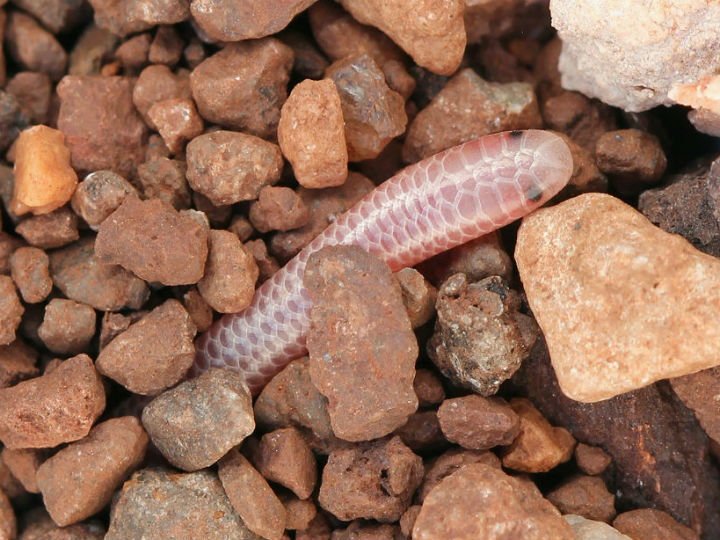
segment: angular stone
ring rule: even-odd
[[[588,476],[580,475],[571,479],[547,494],[547,499],[552,503],[564,514],[576,514],[592,520],[610,522],[615,516],[614,496],[608,491],[602,479],[596,476]]]
[[[186,165],[184,161],[155,156],[151,161],[147,161],[138,167],[138,176],[143,188],[143,192],[146,198],[157,198],[169,203],[177,210],[188,209],[191,205],[191,193],[186,178]]]
[[[695,415],[708,436],[716,441],[720,441],[720,416],[718,412],[720,405],[716,396],[720,395],[720,366],[669,380],[670,384],[674,392],[686,406],[694,411]]]
[[[494,453],[487,451],[466,450],[461,448],[451,448],[442,454],[428,461],[425,468],[426,472],[424,477],[423,482],[417,491],[415,499],[418,503],[422,503],[427,495],[445,478],[464,466],[473,463],[481,463],[501,470],[501,464],[500,460]]]
[[[298,530],[307,528],[318,514],[316,504],[310,499],[302,500],[291,494],[282,494],[280,498],[286,512],[285,528],[291,530]]]
[[[667,159],[658,138],[651,134],[637,129],[626,129],[606,132],[596,141],[595,156],[598,166],[601,171],[609,176],[620,193],[635,193],[642,190],[647,186],[658,182],[664,173],[667,165]]]
[[[590,520],[578,515],[568,514],[563,516],[572,529],[575,536],[575,540],[632,540],[630,537],[623,534],[616,529],[603,522]]]
[[[445,398],[445,392],[440,378],[432,370],[421,368],[416,370],[416,374],[413,383],[413,387],[418,399],[420,407],[426,407],[441,403]]]
[[[46,214],[29,217],[20,222],[16,227],[15,232],[21,235],[29,244],[42,249],[51,249],[61,247],[79,239],[78,218],[68,207],[64,206],[54,211]]]
[[[38,335],[48,349],[55,353],[67,356],[86,351],[95,333],[96,323],[96,314],[92,307],[72,300],[57,298],[53,298],[45,307],[45,313],[42,324],[38,328]]]
[[[263,435],[258,451],[257,466],[262,475],[269,480],[279,483],[289,489],[300,499],[307,499],[313,493],[317,480],[317,464],[314,456],[301,433],[293,427],[279,429]]]
[[[183,295],[183,303],[197,329],[198,333],[202,333],[209,329],[213,321],[213,313],[212,309],[197,291],[196,289],[192,288]]]
[[[263,233],[273,230],[286,231],[301,227],[309,223],[310,215],[307,206],[296,192],[290,188],[266,186],[259,193],[258,201],[250,207],[249,217],[252,224],[257,231]]]
[[[446,448],[448,445],[448,441],[444,435],[439,421],[437,412],[434,410],[428,410],[424,411],[418,411],[412,414],[404,425],[394,431],[394,434],[400,437],[404,444],[416,452],[421,453],[427,453]]]
[[[135,72],[145,66],[148,61],[149,50],[152,38],[149,33],[143,33],[134,36],[124,41],[115,51],[115,58],[119,60],[127,72]]]
[[[45,459],[45,451],[36,449],[17,449],[3,448],[0,457],[12,474],[23,486],[29,493],[39,493],[36,476],[37,470]]]
[[[394,277],[400,286],[404,304],[408,314],[411,324],[414,329],[418,328],[428,322],[435,315],[435,305],[437,297],[437,289],[430,284],[423,276],[422,274],[413,268],[404,268],[394,273]]]
[[[443,433],[448,440],[468,449],[479,450],[487,449],[497,446],[506,446],[512,443],[520,432],[520,419],[504,399],[496,397],[486,398],[476,395],[469,395],[463,397],[445,400],[438,409],[438,417]]]
[[[8,345],[0,346],[0,388],[6,388],[14,385],[24,380],[29,379],[38,375],[40,371],[36,365],[37,353],[34,349],[28,346],[22,340],[16,340]]]
[[[36,71],[47,74],[52,79],[56,81],[60,79],[65,72],[67,64],[67,55],[61,44],[57,41],[53,35],[42,27],[31,17],[20,11],[10,11],[8,17],[5,38],[10,56],[24,69],[30,71]]]
[[[168,25],[163,25],[158,27],[148,52],[148,59],[151,64],[164,64],[171,67],[178,63],[182,55],[185,43],[178,33],[174,26]]]
[[[47,122],[52,92],[52,83],[50,79],[46,74],[37,72],[20,72],[8,81],[6,88],[8,92],[14,95],[24,110],[26,110],[34,123],[43,124]]]
[[[570,137],[575,143],[594,154],[598,140],[605,132],[616,129],[615,110],[596,100],[593,100],[577,92],[561,91],[558,95],[550,96],[543,102],[542,109],[543,120],[547,128],[561,132]]]
[[[190,140],[199,135],[203,132],[204,125],[192,100],[188,98],[175,98],[156,102],[148,111],[148,116],[157,128],[165,143],[172,154],[178,154],[182,152],[185,146],[185,142]]]
[[[17,330],[20,324],[22,316],[25,310],[19,299],[13,280],[8,276],[0,275],[0,345],[7,345],[11,343],[15,340]]]
[[[651,538],[661,540],[698,540],[699,536],[694,530],[681,524],[664,511],[656,509],[645,508],[626,512],[617,516],[613,522],[613,527],[632,538]]]
[[[45,252],[35,247],[22,247],[13,252],[10,258],[10,267],[11,275],[21,294],[24,301],[28,303],[37,303],[45,299],[52,289],[52,282],[49,271],[49,258]]]
[[[137,110],[148,125],[152,128],[156,127],[148,113],[153,105],[162,101],[172,99],[192,99],[188,74],[174,74],[166,65],[150,65],[141,72],[132,90],[132,100]]]
[[[100,27],[105,28],[115,34],[122,36],[144,30],[159,24],[173,24],[181,22],[189,18],[189,0],[127,0],[119,3],[113,0],[90,0],[95,16],[95,21]]]
[[[74,212],[81,217],[95,230],[122,202],[127,195],[138,195],[137,190],[124,178],[110,171],[96,171],[86,176],[78,185],[71,199],[71,205]]]
[[[612,459],[602,448],[588,445],[579,442],[575,449],[575,459],[578,466],[583,472],[589,475],[600,475],[611,463]]]

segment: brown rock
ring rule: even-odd
[[[120,36],[148,29],[158,24],[174,24],[188,19],[190,15],[189,8],[189,0],[130,0],[119,3],[112,0],[90,0],[94,11],[96,24]]]
[[[13,142],[17,137],[21,131],[30,125],[31,120],[23,110],[18,100],[12,94],[0,89],[0,151],[5,151]]]
[[[394,434],[400,437],[404,444],[414,451],[421,453],[425,453],[442,449],[448,446],[448,442],[444,436],[435,410],[428,410],[413,413],[405,424],[394,431]]]
[[[318,514],[311,522],[306,529],[295,531],[295,540],[330,540],[331,534],[331,529],[326,519],[322,514]]]
[[[15,340],[16,332],[19,326],[23,314],[25,310],[21,303],[12,279],[8,276],[0,275],[0,345],[5,345],[9,344]]]
[[[152,128],[156,128],[148,113],[154,104],[171,99],[191,99],[190,81],[187,75],[175,74],[165,65],[152,65],[145,68],[140,74],[134,86],[132,93],[132,99],[133,103],[144,120]]]
[[[12,11],[8,13],[5,38],[10,56],[24,69],[30,71],[35,71],[47,74],[52,80],[59,80],[65,72],[67,64],[67,53],[53,35],[40,26],[33,18],[20,11]]]
[[[223,228],[226,226],[232,215],[233,211],[231,204],[225,205],[215,205],[206,197],[197,191],[193,191],[192,196],[193,203],[196,210],[204,213],[211,226],[218,228]]]
[[[402,533],[406,538],[411,538],[414,524],[421,509],[421,505],[412,505],[404,512],[399,521],[399,525]]]
[[[254,233],[254,229],[248,218],[242,215],[234,215],[228,229],[230,231],[237,235],[242,242],[245,242],[251,238]]]
[[[211,202],[217,205],[226,205],[245,200],[255,200],[264,186],[276,183],[280,178],[283,162],[281,153],[278,146],[248,134],[226,131],[217,131],[194,138],[186,147],[188,167],[187,177],[191,187],[209,198]]]
[[[65,527],[58,527],[42,506],[33,509],[26,513],[21,517],[21,521],[25,524],[17,540],[42,540],[51,538],[55,538],[65,540],[103,540],[106,532],[104,525],[96,520],[76,524]]]
[[[122,43],[115,51],[115,58],[119,60],[126,71],[131,73],[141,69],[148,63],[148,58],[150,46],[152,38],[149,33],[142,33],[129,38]]]
[[[3,448],[0,457],[12,474],[23,486],[29,493],[40,493],[36,479],[36,472],[39,467],[45,458],[43,451],[36,449],[17,449]]]
[[[259,191],[258,201],[251,205],[249,215],[251,223],[257,231],[264,233],[273,230],[287,231],[304,226],[309,222],[310,216],[307,206],[295,191],[286,187],[278,187],[266,186]]]
[[[22,381],[39,375],[39,370],[36,366],[37,352],[32,348],[28,346],[20,340],[16,340],[8,345],[4,345],[0,346],[0,388],[6,388],[14,385]]]
[[[94,238],[86,237],[65,248],[50,253],[50,270],[53,283],[70,299],[87,304],[98,310],[107,311],[119,310],[124,308],[139,309],[149,297],[149,291],[145,282],[119,266],[100,263],[94,256]]]
[[[65,135],[71,151],[73,167],[79,172],[85,173],[105,169],[109,169],[123,176],[133,177],[138,164],[144,160],[144,149],[147,138],[147,128],[133,106],[132,97],[133,80],[125,77],[81,76],[66,76],[58,85],[57,90],[60,100],[60,109],[58,119],[58,127]]]
[[[410,320],[411,324],[414,329],[424,325],[435,315],[435,305],[437,297],[437,289],[430,284],[423,276],[422,274],[413,268],[404,268],[394,273],[394,277],[400,286],[404,304]]]
[[[612,460],[610,456],[600,447],[592,446],[579,442],[575,449],[575,459],[578,466],[583,472],[589,475],[599,475],[609,466]]]
[[[573,540],[575,535],[556,509],[543,497],[531,481],[510,477],[500,470],[481,463],[467,465],[445,479],[426,497],[413,529],[413,540],[423,540],[437,538],[453,539],[468,538],[541,540],[548,538]]]
[[[148,313],[146,310],[132,311],[128,316],[118,313],[105,312],[102,318],[99,339],[99,349],[101,350],[117,336],[129,328],[130,325],[138,321],[143,316]]]
[[[6,82],[6,63],[4,49],[3,47],[0,47],[0,86],[4,86]],[[4,42],[5,26],[7,17],[5,11],[1,8],[2,6],[0,4],[0,42]]]
[[[13,252],[24,245],[24,242],[20,239],[7,233],[0,231],[0,274],[10,274],[10,264],[9,259]]]
[[[251,253],[259,270],[259,275],[257,283],[259,285],[274,275],[280,268],[280,266],[276,259],[268,254],[267,246],[262,239],[257,239],[246,242],[244,245]]]
[[[166,285],[178,285],[197,283],[203,276],[204,268],[208,253],[208,231],[189,217],[181,215],[168,203],[159,199],[141,201],[133,196],[128,196],[118,208],[100,225],[95,247],[96,256],[100,262],[120,265],[147,281],[158,281]]]
[[[393,138],[404,133],[407,122],[407,117],[402,96],[388,87],[383,72],[373,58],[367,54],[361,54],[336,61],[326,70],[325,77],[335,83],[340,100],[345,127],[345,139],[347,144],[348,160],[353,161],[375,158]],[[356,99],[358,95],[366,96],[361,100]]]
[[[575,540],[594,540],[598,538],[605,540],[633,540],[628,537],[606,523],[598,521],[589,520],[581,516],[572,514],[566,514],[563,517],[572,529],[575,536]]]
[[[122,202],[127,195],[137,195],[137,191],[125,178],[110,171],[96,171],[86,176],[78,185],[71,199],[71,205],[74,212],[85,220],[91,228],[96,229]]]
[[[105,406],[105,394],[101,378],[95,370],[91,359],[85,355],[78,355],[63,362],[59,367],[40,377],[0,390],[0,438],[7,448],[37,448],[52,447],[65,442],[75,441],[87,435],[93,423],[101,414]]]
[[[403,444],[398,437],[365,443],[361,443],[353,447],[332,452],[323,471],[318,501],[320,505],[340,519],[345,521],[358,518],[375,519],[382,522],[392,522],[398,520],[409,505],[413,494],[421,482],[423,471],[422,460]]]
[[[343,111],[338,90],[332,80],[324,79],[319,81],[305,80],[295,86],[282,108],[277,135],[281,150],[292,166],[295,177],[299,184],[308,188],[322,188],[341,185],[347,177],[348,149],[346,145]]]
[[[529,303],[546,337],[555,369],[564,392],[573,399],[589,402],[605,399],[664,378],[683,375],[716,365],[718,337],[705,321],[712,320],[718,309],[710,291],[720,263],[716,259],[697,251],[686,241],[656,228],[638,212],[613,197],[602,194],[585,194],[528,217],[519,230],[515,256]],[[540,237],[553,240],[540,245],[536,243]],[[597,317],[599,313],[614,313],[613,317]],[[574,291],[569,297],[560,291]],[[666,328],[674,328],[669,336]]]
[[[592,520],[610,522],[615,516],[614,497],[607,489],[602,479],[596,476],[588,476],[580,475],[571,479],[547,494],[547,499],[551,502],[564,514],[576,514]]]
[[[9,539],[17,537],[17,523],[11,502],[7,495],[0,490],[0,537]]]
[[[667,164],[667,160],[659,141],[654,135],[635,129],[628,129],[606,132],[597,139],[595,150],[595,156],[599,169],[609,176],[617,190],[622,193],[636,193],[643,190],[647,186],[660,180],[665,171]]]
[[[20,482],[16,479],[2,460],[0,460],[0,491],[7,495],[8,498],[13,499],[20,499],[27,498],[28,493]]]
[[[412,163],[451,147],[487,134],[508,130],[539,128],[543,126],[536,97],[531,85],[517,82],[505,84],[491,83],[484,80],[471,69],[467,68],[457,73],[434,98],[429,105],[420,111],[408,128],[403,149],[403,157],[406,162]]]
[[[260,443],[257,460],[258,469],[265,478],[278,483],[288,488],[300,499],[306,499],[313,493],[317,480],[317,465],[314,455],[300,432],[292,427],[278,429],[262,436]]]
[[[477,50],[474,56],[477,62],[480,66],[482,72],[487,79],[497,83],[526,82],[532,84],[535,82],[533,77],[529,69],[520,63],[519,59],[509,51],[509,42],[506,48],[498,38],[487,38]],[[517,3],[516,0],[505,3],[508,4]]]
[[[317,509],[314,503],[311,499],[302,500],[291,494],[285,494],[280,497],[285,510],[285,528],[289,530],[302,530],[307,529],[318,514]]]
[[[190,288],[183,296],[183,303],[197,329],[197,333],[202,333],[209,329],[213,321],[213,313],[212,309],[195,288]]]
[[[51,249],[61,247],[76,241],[79,237],[77,216],[67,207],[62,207],[52,212],[27,218],[17,225],[15,231],[22,236],[29,244],[42,249]]]
[[[37,480],[45,506],[57,525],[64,526],[79,521],[97,512],[109,503],[114,491],[129,473],[142,462],[148,442],[148,437],[135,417],[127,416],[120,418],[112,418],[95,426],[85,438],[69,445],[44,462],[37,471]]]
[[[204,124],[198,113],[192,100],[187,98],[175,98],[156,102],[148,111],[148,116],[157,129],[172,154],[177,154],[183,151],[186,142],[198,136],[203,132]]]
[[[346,529],[335,529],[330,536],[331,540],[402,540],[403,537],[399,526],[395,525],[374,523],[363,520],[354,520]]]
[[[181,58],[185,43],[173,26],[165,25],[161,25],[157,30],[149,49],[148,59],[151,64],[164,64],[171,67],[178,63]]]
[[[47,122],[52,92],[52,83],[49,77],[44,73],[27,71],[18,73],[11,79],[7,83],[6,90],[16,97],[21,106],[27,113],[31,120],[35,123],[43,124]]]
[[[441,403],[445,398],[445,394],[442,383],[438,376],[432,370],[422,369],[417,369],[413,383],[413,388],[417,396],[420,407],[426,407]]]
[[[35,17],[47,28],[54,34],[70,29],[80,22],[82,15],[82,4],[81,0],[70,0],[66,1],[50,0],[14,0],[14,4]]]
[[[615,113],[610,107],[596,100],[592,100],[577,92],[564,91],[558,95],[551,97],[544,101],[542,108],[542,116],[546,128],[562,132],[569,136],[572,140],[589,151],[594,152],[598,139],[606,132],[616,129]]]
[[[286,30],[277,37],[284,43],[293,49],[294,57],[293,72],[303,78],[307,78],[317,80],[322,78],[325,70],[329,64],[327,60],[320,51],[317,46],[307,34],[296,30]],[[313,5],[317,5],[316,1]]]
[[[174,385],[182,379],[192,364],[195,352],[193,341],[196,329],[187,312],[179,301],[170,299],[154,309],[114,339],[102,350],[97,358],[96,364],[98,371],[123,385],[132,392],[147,395],[156,394]]]
[[[274,38],[263,39],[230,44],[205,60],[192,71],[190,78],[192,93],[201,116],[207,121],[262,137],[274,137],[280,115],[280,109],[287,96],[287,85],[293,60],[293,50]]]
[[[279,32],[299,13],[312,4],[316,0],[282,0],[269,5],[259,5],[249,0],[234,3],[230,0],[191,0],[191,12],[194,18],[200,26],[210,37],[222,41],[239,41],[264,37]]]
[[[35,247],[21,247],[12,253],[10,257],[10,269],[12,278],[19,290],[24,301],[28,303],[37,303],[45,299],[52,289],[52,282],[49,271],[49,259],[45,252]]]
[[[108,62],[113,59],[113,54],[119,40],[117,36],[91,23],[84,29],[75,43],[69,57],[68,74],[81,76],[86,75],[102,75]]]
[[[218,475],[225,491],[234,508],[243,521],[250,530],[262,537],[272,539],[281,537],[286,527],[286,513],[285,508],[266,481],[260,474],[237,449],[232,449],[218,464]]]
[[[312,382],[329,401],[329,412],[334,434],[343,439],[353,441],[369,440],[383,436],[404,424],[417,407],[417,398],[412,389],[415,361],[417,357],[417,343],[404,307],[399,287],[385,264],[358,247],[339,246],[324,248],[309,257],[304,277],[304,284],[312,300],[311,327],[306,338],[311,362],[309,368]]]
[[[143,192],[146,198],[158,198],[170,204],[177,210],[181,210],[189,208],[191,204],[191,193],[186,178],[186,165],[184,161],[170,159],[165,157],[157,157],[138,166],[138,176],[143,188]]]
[[[613,522],[613,526],[619,531],[635,539],[670,540],[696,540],[700,537],[695,531],[676,521],[672,516],[661,510],[648,508],[625,512],[618,515]]]
[[[601,192],[607,192],[608,188],[608,182],[607,178],[600,170],[596,164],[595,158],[592,152],[577,144],[565,134],[560,132],[553,132],[561,137],[568,146],[570,150],[573,162],[573,170],[569,181],[565,188],[556,196],[556,200],[564,200],[582,193],[594,191]]]
[[[438,409],[438,419],[443,433],[448,440],[468,449],[479,450],[489,449],[495,446],[505,446],[511,444],[520,432],[520,419],[504,399],[495,397],[487,398],[472,394],[464,397],[445,400]]]
[[[254,429],[255,425],[252,414],[252,406],[250,393],[241,376],[232,371],[213,369],[194,379],[185,382],[159,396],[143,409],[142,421],[155,446],[172,465],[187,471],[197,470],[214,464],[233,447],[241,443]]]
[[[163,469],[143,469],[134,473],[124,485],[111,510],[107,538],[183,538],[187,539],[230,538],[249,540],[256,537],[244,524],[231,505],[216,474],[208,470],[191,473],[176,473]]]
[[[708,436],[716,441],[720,440],[720,424],[717,412],[720,405],[715,397],[720,393],[720,368],[716,367],[669,380],[671,386],[675,393],[686,406],[694,411],[695,415]]]
[[[191,37],[188,44],[183,51],[183,57],[188,66],[191,70],[198,66],[207,56],[205,49],[201,41],[196,37]]]
[[[417,64],[439,74],[448,75],[454,73],[460,64],[465,49],[466,39],[463,21],[464,3],[460,0],[450,0],[440,4],[427,0],[415,0],[411,2],[366,0],[341,0],[342,4],[359,22],[377,27],[386,34],[409,54]]]
[[[89,344],[95,333],[96,317],[95,311],[89,306],[72,300],[54,298],[45,306],[45,315],[42,323],[38,329],[38,335],[48,349],[57,354],[66,355],[74,355],[87,350]]]

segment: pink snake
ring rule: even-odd
[[[251,304],[241,313],[225,315],[196,340],[196,358],[191,375],[197,375],[212,367],[226,368],[241,372],[254,395],[290,361],[305,354],[305,336],[310,326],[311,301],[303,285],[303,275],[309,255],[325,246],[343,244],[357,245],[385,261],[393,271],[416,264],[436,254],[498,229],[533,211],[554,196],[567,184],[573,169],[573,161],[568,147],[560,137],[540,129],[493,134],[453,147],[405,168],[367,195],[320,234],[283,268],[257,289]]]

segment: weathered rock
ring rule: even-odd
[[[622,193],[633,193],[642,190],[645,186],[655,183],[660,180],[665,171],[667,160],[659,141],[654,135],[635,129],[608,131],[597,140],[595,152],[595,156],[599,169],[610,177],[618,191]]]
[[[148,111],[148,116],[157,129],[172,154],[179,154],[185,148],[185,142],[190,140],[199,135],[203,132],[204,125],[192,100],[187,98],[175,98],[156,102]]]
[[[580,146],[593,153],[599,138],[606,132],[616,129],[615,110],[596,100],[590,99],[584,95],[577,92],[563,91],[558,94],[548,98],[543,102],[542,109],[543,120],[547,128],[558,131],[567,135]]]
[[[38,335],[49,350],[57,354],[66,355],[74,355],[87,350],[89,344],[95,333],[96,323],[96,314],[91,306],[71,300],[54,297],[45,307],[45,313],[42,324],[38,328]]]
[[[575,540],[632,540],[631,538],[623,534],[606,523],[599,521],[590,520],[578,515],[568,514],[563,516],[572,529],[575,536]]]
[[[249,216],[251,223],[257,231],[263,233],[273,230],[286,231],[301,227],[309,223],[310,215],[307,206],[295,191],[287,187],[277,187],[267,186],[260,190],[258,201],[250,207]]]
[[[159,24],[172,24],[184,21],[190,17],[189,0],[129,0],[118,3],[112,0],[90,0],[94,11],[96,24],[120,36],[145,30]]]
[[[583,472],[589,475],[598,475],[605,471],[610,464],[612,459],[602,448],[588,445],[579,442],[575,449],[575,459],[578,466]]]
[[[132,73],[144,67],[148,61],[149,48],[153,37],[148,33],[141,33],[129,38],[119,45],[115,51],[115,58],[120,61],[126,71]]]
[[[68,74],[81,76],[86,75],[102,75],[104,67],[113,59],[113,54],[119,40],[117,36],[106,30],[91,23],[85,27],[76,42],[69,56],[68,69]],[[80,4],[84,8],[88,4]],[[71,0],[77,3],[78,0]]]
[[[69,30],[82,20],[84,15],[83,10],[83,2],[80,0],[16,0],[12,3],[34,16],[49,30],[55,34],[60,32]]]
[[[138,167],[138,176],[143,188],[143,192],[146,198],[157,198],[169,203],[177,210],[188,209],[191,205],[191,193],[186,178],[186,162],[164,157],[156,157],[149,161],[145,162]]]
[[[4,538],[15,538],[17,534],[17,522],[10,499],[8,497],[4,492],[0,490],[0,535]]]
[[[42,506],[32,509],[21,516],[21,520],[25,525],[17,539],[22,540],[42,540],[50,538],[56,538],[66,540],[103,540],[106,532],[106,528],[103,524],[96,520],[89,521],[63,527],[58,527]]]
[[[476,395],[469,395],[463,397],[445,400],[438,409],[438,417],[443,433],[448,440],[468,449],[479,450],[487,449],[497,446],[507,446],[520,434],[520,418],[507,403],[504,399],[496,397],[486,398]]]
[[[657,509],[646,508],[626,512],[617,516],[613,522],[613,527],[632,538],[651,538],[661,540],[696,540],[700,537],[694,530],[679,523],[667,513]]]
[[[30,125],[31,121],[23,109],[16,97],[4,90],[0,90],[0,151],[5,151],[17,137],[22,130]]]
[[[303,500],[298,498],[291,494],[282,494],[280,498],[285,510],[286,519],[285,520],[285,528],[291,530],[306,529],[318,514],[317,508],[312,499]]]
[[[448,440],[444,435],[439,421],[437,412],[434,410],[427,410],[414,412],[405,424],[394,431],[394,434],[400,437],[404,444],[414,451],[420,453],[426,453],[440,450],[448,446]]]
[[[6,345],[11,343],[15,340],[16,332],[20,324],[22,316],[25,310],[19,299],[13,280],[8,276],[0,275],[0,345]]]
[[[441,380],[434,372],[428,369],[421,368],[416,370],[415,378],[413,383],[413,387],[418,399],[420,407],[426,407],[441,403],[445,398],[445,394]]]
[[[79,239],[78,218],[68,207],[64,206],[52,212],[23,219],[15,228],[15,232],[21,235],[29,244],[42,249],[51,249],[64,246]]]
[[[317,480],[317,465],[314,455],[300,432],[294,427],[279,429],[264,435],[261,440],[257,456],[257,463],[258,469],[266,479],[279,483],[288,488],[300,499],[307,499],[313,493]]]
[[[191,287],[183,296],[183,303],[197,329],[197,333],[202,333],[209,329],[213,321],[213,313],[212,309],[209,305],[195,289]]]
[[[137,190],[124,178],[110,171],[96,171],[86,176],[78,185],[71,199],[71,205],[74,212],[85,220],[91,228],[95,229],[121,204],[125,197],[131,194],[137,196]]]
[[[572,155],[573,165],[573,170],[570,179],[567,184],[556,197],[556,200],[564,200],[586,192],[608,192],[608,179],[600,170],[597,165],[593,153],[587,149],[577,144],[567,134],[555,131],[554,133],[561,137],[568,146]]]
[[[16,340],[8,345],[0,346],[0,388],[6,388],[14,385],[22,381],[37,376],[40,370],[36,366],[37,352],[20,340]]]
[[[413,268],[404,268],[394,273],[394,277],[400,286],[404,304],[408,314],[412,327],[417,328],[428,322],[435,315],[435,305],[437,297],[437,289],[430,284],[423,276],[422,274]]]
[[[571,479],[547,494],[547,499],[551,502],[564,514],[576,514],[592,520],[610,522],[615,516],[614,497],[607,489],[602,479],[596,476],[586,476],[580,475]]]
[[[151,64],[163,64],[171,67],[178,63],[182,55],[185,43],[178,33],[174,26],[168,25],[163,25],[158,27],[148,52],[148,59]]]
[[[7,17],[7,24],[5,32],[5,38],[10,56],[24,69],[30,71],[36,71],[47,74],[52,80],[59,80],[65,72],[67,64],[67,55],[62,46],[51,33],[46,30],[34,19],[21,11],[10,11]]]
[[[150,65],[141,72],[132,90],[132,99],[133,103],[148,126],[155,128],[155,124],[148,114],[154,104],[171,99],[192,99],[189,78],[187,74],[174,74],[166,65]]]
[[[33,123],[43,124],[47,122],[52,92],[52,83],[50,79],[46,74],[38,72],[26,72],[18,72],[14,77],[7,82],[6,90],[15,96],[23,109],[27,112]]]
[[[715,397],[720,394],[720,367],[716,367],[669,380],[670,384],[674,392],[686,406],[694,411],[695,415],[708,436],[716,441],[720,441],[720,423],[718,413],[720,405]]]
[[[10,269],[12,278],[19,290],[24,301],[28,303],[37,303],[45,299],[52,289],[52,282],[49,271],[49,258],[45,252],[35,247],[21,247],[13,252],[10,257]]]

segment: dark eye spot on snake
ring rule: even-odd
[[[525,194],[528,199],[533,202],[537,202],[541,199],[543,194],[541,189],[534,185],[526,190]]]
[[[509,137],[513,139],[516,139],[522,136],[522,131],[520,130],[514,130],[509,132]]]

